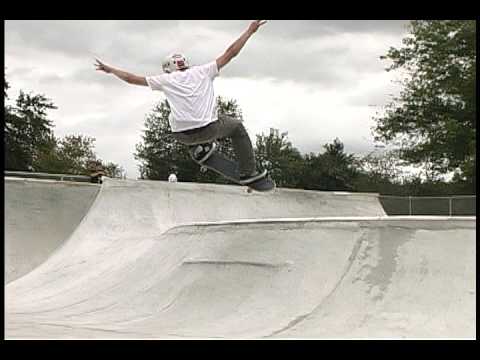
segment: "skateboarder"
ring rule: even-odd
[[[140,76],[114,68],[96,59],[96,69],[107,73],[111,73],[129,84],[148,86],[153,90],[163,91],[170,106],[171,112],[169,119],[173,137],[183,144],[191,146],[208,143],[214,143],[209,147],[209,153],[215,150],[215,140],[230,137],[239,163],[240,179],[247,182],[266,176],[266,171],[259,173],[256,167],[252,143],[242,122],[232,117],[218,114],[214,94],[213,81],[221,69],[237,56],[247,41],[266,21],[256,20],[251,23],[247,29],[225,52],[215,60],[203,65],[190,67],[189,63],[186,57],[180,54],[174,54],[167,57],[162,64],[164,73],[156,76]],[[196,158],[205,157],[209,154],[195,154]]]

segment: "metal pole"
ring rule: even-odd
[[[452,214],[452,199],[454,198],[450,197],[449,200],[449,215],[451,218]]]
[[[412,213],[412,200],[411,198],[413,197],[409,196],[409,214],[411,217]]]

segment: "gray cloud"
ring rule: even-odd
[[[301,37],[306,38],[322,36],[330,36],[336,33],[366,33],[364,32],[379,33],[400,34],[405,31],[405,27],[408,23],[408,20],[270,20],[261,30],[265,36],[283,39],[287,38],[292,39]],[[217,30],[229,33],[240,32],[248,27],[250,20],[210,20],[206,21],[187,21],[181,22],[187,24],[197,24]],[[270,30],[267,32],[264,30],[268,27]]]
[[[390,99],[390,94],[385,87],[380,84],[377,88],[371,89],[367,91],[359,93],[346,97],[345,100],[348,105],[355,106],[366,106],[377,107],[379,108],[385,105]]]
[[[94,84],[102,86],[106,89],[110,89],[124,87],[126,83],[124,83],[110,75],[95,70],[93,65],[90,67],[85,67],[73,72],[73,73],[68,76],[69,81],[81,84]],[[93,60],[91,63],[93,64]]]
[[[95,35],[99,28],[108,28],[107,24],[97,21],[69,21],[57,20],[53,21],[33,20],[8,20],[5,25],[6,35],[6,42],[12,34],[17,34],[23,46],[64,53],[71,56],[75,56],[83,53],[90,47],[92,42],[98,41],[99,37]]]
[[[19,67],[12,70],[11,70],[7,67],[6,71],[6,75],[9,76],[15,77],[20,76],[29,76],[32,72],[34,69],[33,65],[32,67]]]
[[[164,21],[147,20],[143,21],[124,20],[118,21],[6,21],[6,40],[20,39],[23,46],[44,51],[59,52],[66,56],[85,58],[89,63],[94,55],[100,56],[106,61],[131,71],[146,75],[160,72],[160,64],[165,55],[173,51],[184,51],[195,65],[213,60],[225,50],[241,33],[248,25],[250,21],[180,21],[176,20]],[[349,44],[331,44],[318,48],[318,44],[332,36],[344,34],[363,34],[368,33],[378,37],[403,33],[407,21],[344,21],[322,20],[312,21],[274,20],[265,25],[246,46],[242,53],[225,68],[222,75],[226,77],[269,78],[302,82],[317,83],[322,86],[339,86],[360,80],[365,74],[383,71],[383,67],[378,58],[383,52],[373,53],[367,51],[360,53],[351,48]],[[94,80],[91,74],[83,73],[87,78]],[[106,84],[98,75],[95,80]],[[72,79],[80,77],[75,74]]]
[[[57,85],[63,83],[65,83],[65,78],[57,75],[55,74],[48,74],[50,75],[43,76],[38,79],[38,80],[40,84]]]
[[[356,33],[363,33],[367,32],[374,33],[387,33],[400,35],[405,31],[405,27],[408,23],[408,20],[319,20],[321,21],[314,21],[319,31],[323,27],[333,32]]]

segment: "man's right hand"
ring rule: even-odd
[[[260,26],[264,25],[267,21],[265,20],[254,20],[249,26],[248,31],[253,34],[254,33],[257,31]]]
[[[98,59],[96,57],[96,63],[94,65],[96,66],[96,70],[99,71],[104,71],[106,73],[110,73],[112,72],[112,68],[109,66],[105,64]]]
[[[114,75],[127,83],[135,85],[148,86],[145,76],[138,76],[134,74],[121,70],[105,64],[103,62],[96,58],[95,66],[97,71],[102,71],[106,73],[110,73]]]

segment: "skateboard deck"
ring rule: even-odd
[[[216,151],[214,151],[204,162],[200,162],[192,156],[193,160],[201,166],[201,171],[204,172],[208,169],[213,171],[221,175],[231,181],[240,185],[249,187],[251,189],[262,192],[274,190],[276,187],[275,182],[267,176],[248,184],[241,183],[238,163],[225,155]]]

